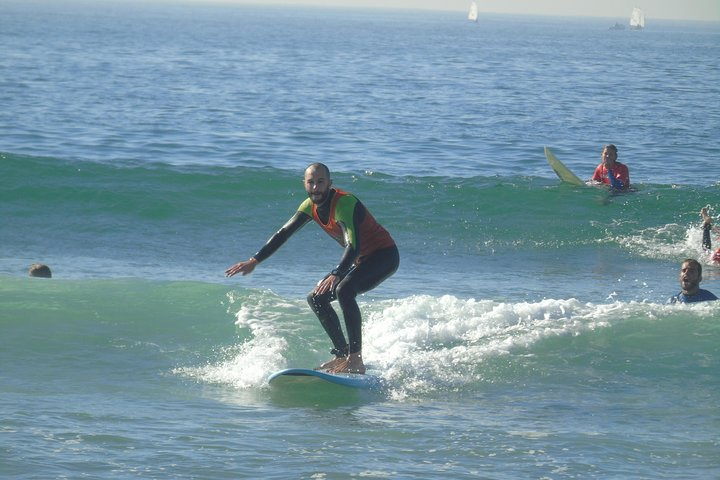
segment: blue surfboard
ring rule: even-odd
[[[269,385],[280,385],[290,383],[321,381],[358,389],[377,389],[381,387],[381,381],[380,377],[370,374],[364,374],[344,373],[334,374],[318,370],[299,368],[289,368],[271,374],[268,378]]]

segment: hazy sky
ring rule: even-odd
[[[628,18],[633,7],[638,6],[644,10],[649,24],[653,18],[662,19],[679,19],[720,21],[720,0],[476,0],[480,12],[550,15],[581,16],[596,16],[622,19]],[[228,3],[285,4],[298,4],[328,6],[355,6],[451,10],[466,11],[472,0],[223,0]]]

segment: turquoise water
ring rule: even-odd
[[[655,22],[643,32],[608,31],[608,19],[489,16],[475,26],[453,12],[298,9],[220,6],[6,3],[0,16],[0,39],[6,52],[0,60],[0,364],[0,476],[20,478],[712,478],[719,475],[720,305],[669,306],[664,301],[678,290],[678,264],[687,256],[704,261],[704,288],[720,293],[720,271],[703,256],[698,210],[707,204],[719,216],[720,194],[717,177],[720,25],[710,23]],[[399,242],[402,266],[392,278],[362,298],[366,363],[385,380],[385,390],[367,393],[334,388],[276,390],[265,384],[270,372],[290,366],[312,366],[327,359],[330,345],[304,299],[309,290],[338,260],[342,251],[316,227],[308,225],[249,277],[224,279],[224,268],[254,253],[303,201],[302,170],[311,161],[324,161],[333,171],[335,185],[357,194]],[[544,144],[581,177],[590,177],[605,142],[616,143],[638,191],[621,195],[560,184],[545,162]],[[53,280],[27,278],[27,266],[39,260],[52,266]]]

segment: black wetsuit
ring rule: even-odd
[[[345,248],[340,262],[330,274],[341,278],[332,291],[319,296],[311,292],[306,299],[333,343],[332,353],[339,357],[358,352],[362,350],[362,317],[355,297],[374,288],[396,271],[399,265],[399,254],[396,244],[389,234],[373,217],[363,204],[351,194],[332,188],[326,201],[317,207],[309,198],[303,202],[293,217],[275,234],[268,241],[254,257],[259,263],[273,254],[290,236],[313,219],[331,236]],[[337,314],[330,303],[337,299],[342,310],[348,337],[346,341]]]

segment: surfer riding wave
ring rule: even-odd
[[[356,196],[333,187],[328,167],[320,163],[313,163],[305,169],[304,182],[308,197],[279,231],[275,233],[257,253],[246,261],[240,262],[228,268],[225,273],[228,278],[238,273],[246,275],[252,272],[257,265],[272,255],[299,229],[313,220],[344,248],[341,260],[331,272],[319,281],[307,297],[309,304],[332,342],[334,358],[322,364],[319,368],[334,373],[365,373],[365,367],[362,357],[362,316],[356,300],[357,295],[373,289],[394,273],[399,265],[399,254],[396,244],[386,229],[381,226]],[[339,302],[343,315],[347,332],[347,341],[342,330],[338,316],[330,303],[335,300]]]

